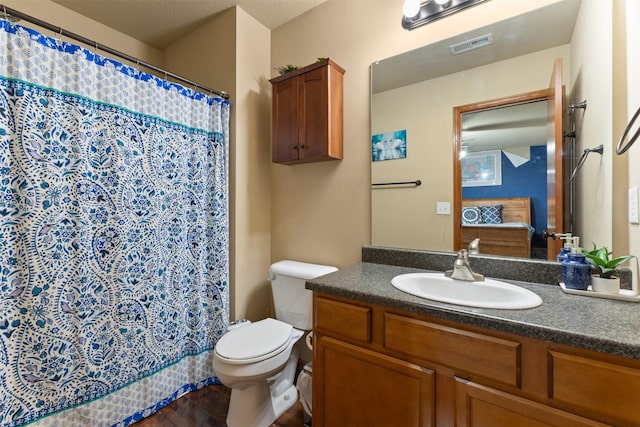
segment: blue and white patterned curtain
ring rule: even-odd
[[[43,35],[30,29],[0,20],[0,284],[0,426],[14,426],[35,421],[35,425],[78,427],[128,424],[159,409],[182,394],[215,381],[211,362],[212,350],[228,323],[228,245],[227,152],[229,128],[229,103],[165,81],[84,49]]]

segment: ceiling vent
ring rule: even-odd
[[[455,55],[472,50],[485,46],[493,44],[492,33],[484,35],[455,44],[449,46],[452,55]]]

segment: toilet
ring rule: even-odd
[[[294,346],[304,333],[312,329],[312,292],[305,288],[305,281],[339,270],[335,267],[285,260],[273,264],[270,268],[270,278],[275,310],[276,318],[267,318],[253,323],[247,322],[231,329],[219,339],[214,350],[213,365],[217,378],[226,386],[232,390],[226,422],[228,427],[267,427],[298,401],[298,393],[294,383],[298,360],[298,353]]]

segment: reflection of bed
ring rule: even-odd
[[[466,248],[476,238],[480,238],[479,253],[530,258],[531,248],[531,237],[533,230],[531,226],[531,215],[530,198],[498,198],[494,199],[462,199],[462,208],[502,205],[501,216],[502,224],[462,224],[461,240],[462,248]]]

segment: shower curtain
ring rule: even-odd
[[[228,164],[229,103],[147,74],[86,49],[51,38],[22,26],[0,20],[0,284],[0,426],[37,425],[72,427],[127,425],[155,411],[185,393],[216,381],[212,368],[212,350],[228,324]]]

